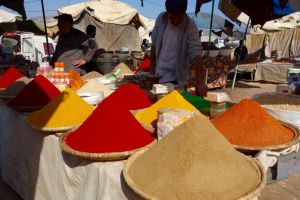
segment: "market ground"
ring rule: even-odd
[[[264,188],[263,192],[259,198],[259,200],[295,200],[300,199],[300,172],[290,177],[286,180],[278,182],[274,184],[268,185]],[[236,85],[234,90],[231,90],[231,83],[228,83],[228,86],[224,89],[230,94],[233,103],[237,103],[244,98],[249,98],[258,93],[265,92],[274,92],[276,89],[276,85],[267,83],[258,83],[243,81],[239,81]],[[0,200],[21,200],[21,198],[8,186],[0,179]]]

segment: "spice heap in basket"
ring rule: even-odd
[[[23,77],[23,74],[18,70],[14,67],[10,67],[0,78],[0,89],[4,89],[11,85],[14,82],[20,78]]]
[[[174,91],[162,98],[150,107],[143,110],[139,111],[135,114],[136,119],[142,124],[151,125],[153,125],[153,123],[156,123],[157,117],[157,113],[159,109],[164,108],[183,109],[190,111],[196,111],[197,109],[191,104],[186,100],[184,98],[179,92],[175,91]],[[201,115],[200,112],[199,115]]]
[[[38,75],[27,85],[25,87],[15,98],[8,102],[8,106],[12,107],[21,111],[31,111],[42,108],[42,107],[46,105],[52,100],[56,98],[60,93],[60,91],[50,82],[44,76],[40,75]]]
[[[296,136],[294,130],[284,125],[275,119],[269,114],[254,100],[245,99],[240,102],[219,116],[212,120],[212,122],[216,127],[228,140],[231,144],[248,147],[269,147],[279,145],[286,144],[292,141]]]
[[[131,113],[130,110],[140,109],[151,106],[152,103],[146,93],[133,84],[128,84],[121,87],[113,93],[100,104],[92,114],[78,129],[66,134],[62,139],[61,148],[67,152],[79,156],[99,160],[117,160],[126,158],[136,150],[152,143],[154,139],[151,132],[145,129],[134,117]]]
[[[284,94],[270,93],[265,93],[257,95],[254,98],[259,104],[266,108],[284,111],[293,111],[300,112],[300,97],[295,95]]]
[[[229,143],[210,122],[197,116],[189,120],[175,129],[157,143],[147,149],[136,154],[129,158],[123,172],[126,182],[137,194],[145,199],[187,199],[216,199],[228,200],[244,198],[249,199],[257,197],[265,183],[265,174],[254,160],[248,158],[235,150]]]
[[[82,99],[71,89],[66,89],[56,98],[39,111],[34,112],[29,115],[27,119],[27,123],[32,127],[39,130],[44,131],[49,131],[53,132],[62,131],[66,131],[71,129],[82,124],[91,114],[93,112],[94,108],[87,103]]]

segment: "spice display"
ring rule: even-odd
[[[210,111],[210,106],[211,108],[210,102],[201,97],[197,96],[193,96],[191,95],[186,91],[185,90],[182,94],[183,97],[190,103],[194,106],[201,112],[204,114],[209,115]]]
[[[134,84],[130,83],[124,85],[120,87],[101,103],[101,104],[109,102],[115,107],[120,107],[123,109],[130,110],[134,110],[143,109],[148,107],[152,105],[152,103],[149,97],[144,91]],[[115,115],[118,113],[112,113]]]
[[[219,116],[211,121],[228,140],[231,144],[237,145],[255,147],[260,147],[273,146],[277,145],[284,144],[290,141],[294,138],[294,132],[290,129],[284,126],[278,121],[276,120],[261,107],[256,101],[248,99],[244,99]]]
[[[19,93],[19,92],[23,90],[26,85],[30,82],[30,81],[31,80],[26,77],[21,77],[5,89],[1,95],[3,97],[16,97]]]
[[[23,74],[18,70],[14,67],[10,67],[0,78],[0,88],[4,89],[6,88],[14,82],[20,78],[23,77]]]
[[[126,64],[122,63],[120,63],[120,64],[116,66],[113,70],[113,72],[116,72],[120,67],[121,69],[121,71],[117,74],[115,75],[119,78],[121,78],[125,75],[132,75],[133,73],[133,72]]]
[[[150,107],[140,111],[138,111],[135,115],[136,118],[140,123],[150,125],[157,119],[157,111],[162,108],[174,108],[183,109],[191,111],[197,110],[197,109],[182,97],[177,91],[174,91],[162,98]]]
[[[32,113],[28,116],[27,120],[28,124],[32,125],[33,127],[42,128],[48,128],[69,127],[79,125],[81,125],[90,115],[93,112],[94,108],[87,103],[82,99],[71,89],[66,89],[56,98],[48,104],[42,109],[38,111]]]
[[[288,95],[269,93],[264,93],[266,94],[261,94],[254,99],[261,105],[267,108],[284,111],[295,111],[300,112],[300,97],[299,97],[292,95]]]
[[[14,106],[29,107],[40,107],[44,106],[59,95],[60,91],[50,82],[44,76],[40,75],[38,75],[27,85],[25,87],[15,98],[8,103],[8,105]]]
[[[103,75],[95,71],[91,71],[93,72],[90,72],[82,76],[83,79],[86,80],[97,78],[99,78],[103,77]]]
[[[135,185],[138,190],[156,199],[188,199],[218,199],[227,200],[238,199],[252,192],[259,184],[261,180],[261,173],[256,165],[234,149],[212,124],[208,120],[204,120],[197,116],[189,120],[175,129],[134,160],[128,170],[128,175]]]
[[[113,91],[114,90],[111,90],[105,85],[93,79],[87,80],[87,83],[82,86],[77,92],[80,93],[97,93],[102,92],[104,93],[104,97],[108,97]]]
[[[123,152],[137,149],[149,144],[155,139],[150,132],[143,128],[130,112],[129,110],[143,108],[152,104],[151,103],[146,94],[136,86],[132,84],[128,84],[121,87],[115,92],[103,101],[86,121],[76,130],[68,135],[65,139],[65,141],[72,149],[83,152],[96,153],[100,153]]]

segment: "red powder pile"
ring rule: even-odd
[[[240,102],[224,113],[212,120],[212,122],[219,131],[228,139],[231,144],[237,145],[253,147],[260,147],[273,146],[287,143],[294,138],[294,132],[290,129],[284,126],[276,120],[261,107],[255,100],[245,99]]]
[[[121,87],[102,102],[88,119],[75,131],[69,134],[65,139],[65,141],[72,149],[83,152],[96,153],[102,153],[123,152],[137,149],[145,146],[154,140],[150,132],[143,128],[140,124],[129,111],[131,109],[141,109],[149,106],[151,103],[147,95],[143,91],[133,84],[128,84]]]
[[[3,76],[0,77],[0,88],[7,88],[9,86],[17,80],[22,77],[23,77],[23,74],[18,70],[14,67],[10,67],[3,75]]]
[[[141,89],[137,86],[131,83],[124,85],[120,87],[113,93],[107,98],[101,104],[108,102],[113,102],[111,103],[115,105],[113,106],[118,106],[124,109],[129,110],[136,110],[145,108],[149,107],[153,104],[152,103],[148,95]]]
[[[44,76],[40,75],[39,75],[33,79],[15,98],[8,103],[8,105],[12,106],[23,107],[40,107],[44,106],[59,95],[60,91],[50,82]]]

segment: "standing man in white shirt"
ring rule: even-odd
[[[197,76],[197,85],[196,90],[199,96],[206,96],[207,88],[205,84],[205,70],[202,61],[202,51],[203,51],[201,43],[199,39],[199,32],[193,20],[186,14],[187,6],[187,0],[166,0],[165,4],[166,8],[166,12],[161,13],[158,17],[154,28],[152,34],[151,65],[152,72],[162,77],[159,82],[164,83],[169,82],[184,87],[189,78],[189,67],[195,67]]]

